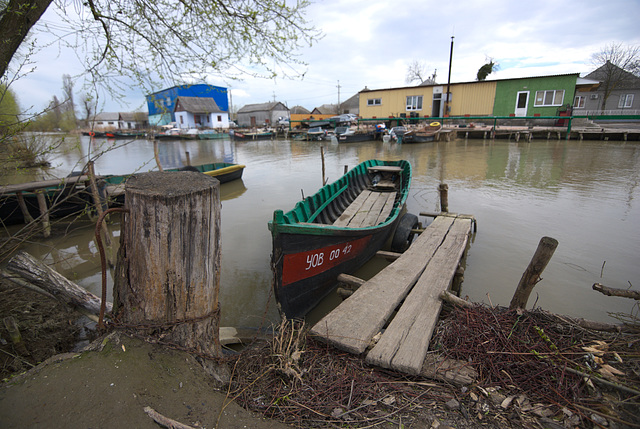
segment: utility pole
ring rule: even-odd
[[[448,116],[449,111],[450,97],[450,84],[451,76],[452,60],[453,50],[454,40],[454,36],[451,36],[450,56],[449,65],[448,79],[446,96],[445,107],[444,111],[443,116]]]
[[[338,83],[337,87],[338,91],[338,99],[337,114],[339,115],[341,114],[340,99],[340,89],[341,87],[338,79],[337,83]]]

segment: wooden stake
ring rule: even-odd
[[[46,201],[45,196],[42,190],[36,191],[36,195],[41,215],[41,220],[43,228],[43,234],[45,238],[50,237],[51,233],[51,229],[49,217],[49,213]]]
[[[322,184],[323,186],[326,184],[325,173],[325,166],[324,151],[324,147],[322,146],[320,147],[321,151],[322,169]]]
[[[16,198],[17,196],[18,203],[23,215],[25,223],[30,223],[34,221],[34,220],[27,208],[23,195],[21,191],[17,191],[16,194]]]
[[[558,241],[550,237],[543,237],[540,241],[535,253],[519,283],[510,304],[510,309],[525,309],[530,294],[535,286],[541,279],[540,275],[546,267],[558,245]]]
[[[441,209],[442,212],[448,212],[448,185],[443,183],[442,182],[439,186]]]
[[[94,162],[89,160],[88,165],[88,169],[92,195],[98,218],[102,218],[103,211],[102,204],[103,202],[99,195],[97,186],[97,182],[95,176]],[[100,227],[106,244],[109,246],[111,245],[111,238],[105,222],[102,222],[102,224]],[[112,261],[109,261],[110,266]]]
[[[186,164],[187,166],[191,166],[190,154],[189,151],[187,151],[185,152],[186,158]]]
[[[159,157],[158,142],[158,141],[154,139],[154,155],[158,168],[158,169],[161,173],[163,170]]]

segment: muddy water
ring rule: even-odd
[[[337,180],[346,165],[351,167],[367,159],[408,159],[413,167],[412,187],[407,203],[409,212],[436,211],[439,207],[437,188],[440,182],[449,184],[449,211],[476,215],[479,232],[473,234],[461,293],[474,301],[507,305],[541,238],[549,235],[559,241],[559,246],[530,298],[529,306],[534,304],[550,311],[602,321],[614,322],[609,313],[628,313],[634,310],[632,300],[604,296],[590,289],[596,281],[611,287],[639,289],[640,278],[640,144],[627,142],[537,140],[526,144],[503,140],[460,140],[412,145],[377,142],[342,144],[324,142],[325,174],[329,181]],[[236,142],[226,139],[205,141],[160,141],[159,157],[164,169],[186,165],[187,153],[192,164],[222,161],[246,164],[243,180],[222,185],[222,245],[221,300],[223,325],[254,327],[277,320],[278,316],[271,290],[270,252],[271,242],[267,224],[275,209],[289,210],[302,196],[314,193],[322,184],[321,142],[273,141]],[[152,142],[141,140],[127,142],[68,137],[53,159],[49,174],[63,176],[81,167],[88,157],[95,158],[97,174],[123,174],[156,168]],[[99,258],[93,239],[93,225],[71,225],[66,236],[27,246],[28,251],[53,264],[66,276],[95,293],[100,294]],[[331,296],[310,318],[316,318],[338,301]],[[362,269],[362,276],[370,275],[381,262],[373,261]],[[119,226],[116,218],[111,232],[117,237]],[[25,180],[17,176],[8,182]]]

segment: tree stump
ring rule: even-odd
[[[119,323],[142,328],[153,327],[153,334],[163,340],[211,357],[221,357],[219,338],[219,312],[218,299],[221,257],[220,248],[220,207],[219,180],[197,172],[182,171],[178,172],[152,172],[132,176],[125,184],[125,206],[129,211],[123,218],[118,258],[114,283],[114,312]]]
[[[520,281],[512,298],[509,309],[525,309],[529,297],[534,287],[541,279],[541,275],[554,253],[558,245],[558,241],[550,237],[542,237],[532,259],[529,264]]]

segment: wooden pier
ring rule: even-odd
[[[588,127],[574,127],[570,130],[566,127],[545,127],[537,126],[533,127],[521,126],[499,126],[495,127],[489,126],[476,126],[472,127],[455,127],[445,129],[454,137],[466,139],[496,139],[505,138],[517,141],[531,141],[535,139],[554,140],[597,140],[636,141],[640,140],[640,129]]]
[[[366,361],[372,364],[414,375],[422,373],[432,333],[439,316],[441,305],[440,294],[450,287],[460,262],[466,251],[468,240],[474,220],[472,216],[442,213],[415,239],[411,246],[386,268],[360,286],[353,294],[311,328],[313,335],[339,349],[360,355],[366,352]]]

